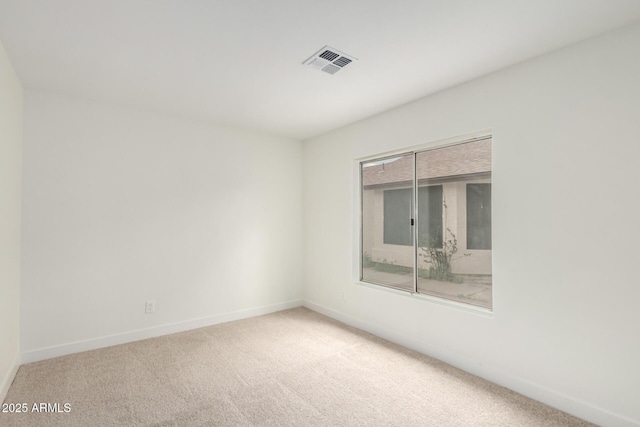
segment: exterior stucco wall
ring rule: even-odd
[[[452,272],[456,274],[492,274],[491,250],[467,250],[466,191],[466,185],[472,183],[490,183],[490,179],[476,179],[472,180],[443,183],[443,195],[446,207],[443,211],[443,230],[450,229],[457,239],[458,243],[458,251],[452,266]],[[369,255],[374,262],[393,262],[395,265],[413,267],[413,247],[409,246],[389,244],[384,244],[384,188],[370,189],[363,192],[363,235],[363,252]],[[418,267],[427,267],[420,257]],[[446,238],[452,237],[447,233]]]

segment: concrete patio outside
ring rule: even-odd
[[[492,304],[492,286],[489,279],[467,279],[462,283],[447,282],[430,279],[418,278],[418,292],[422,294],[426,294],[450,300],[461,302],[486,308],[491,308]],[[363,277],[368,281],[386,285],[391,287],[410,291],[413,290],[413,274],[392,273],[379,271],[372,269],[365,268],[363,271]]]

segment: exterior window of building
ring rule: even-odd
[[[492,305],[491,176],[492,145],[490,136],[440,147],[362,162],[361,169],[361,280],[367,282],[491,309]]]
[[[491,184],[467,184],[466,192],[467,212],[467,249],[491,250]]]
[[[408,188],[406,189],[385,190],[383,193],[384,203],[384,244],[391,244],[409,246],[413,244],[412,228],[407,227],[412,217],[412,190]]]
[[[405,189],[385,190],[383,194],[384,200],[384,243],[408,246],[413,245],[413,237],[411,228],[406,226],[413,216],[412,199],[412,191],[409,187]],[[430,239],[438,248],[442,246],[442,231],[443,194],[441,185],[420,187],[418,191],[419,206],[418,210],[419,218],[419,238]]]
[[[419,217],[418,224],[418,243],[423,242],[428,242],[435,247],[442,248],[443,228],[443,185],[435,185],[433,186],[424,186],[419,188],[418,193],[418,213]]]

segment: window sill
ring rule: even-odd
[[[494,311],[491,309],[446,299],[426,294],[421,294],[399,289],[386,285],[367,282],[357,280],[354,284],[375,290],[389,293],[404,297],[428,302],[434,304],[451,308],[457,310],[482,316],[482,317],[493,318]]]

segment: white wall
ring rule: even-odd
[[[640,321],[638,273],[638,243],[640,239],[640,135],[639,131],[640,109],[640,25],[635,25],[555,52],[412,103],[305,142],[304,149],[305,298],[310,307],[428,353],[589,420],[606,425],[640,425],[640,368]],[[494,315],[488,316],[353,282],[352,273],[357,217],[354,159],[488,128],[493,128],[493,229]]]
[[[301,142],[131,109],[28,91],[25,97],[22,323],[22,348],[25,362],[198,326],[300,304],[301,296],[302,197]],[[156,300],[156,313],[144,315],[146,299]]]
[[[4,400],[6,393],[20,362],[19,321],[20,277],[20,266],[21,184],[23,114],[23,89],[1,44],[0,45],[0,403]]]

